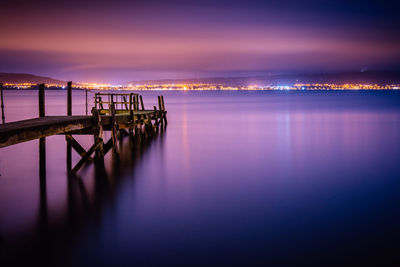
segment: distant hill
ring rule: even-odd
[[[57,80],[52,78],[34,75],[30,74],[18,73],[0,73],[0,82],[5,83],[37,83],[58,84],[66,84],[66,82],[65,81]]]
[[[335,83],[339,84],[348,83],[382,84],[400,84],[400,72],[383,72],[385,71],[377,72],[367,71],[365,72],[328,73],[316,74],[287,74],[271,75],[248,77],[219,77],[209,78],[187,79],[175,79],[153,80],[131,81],[130,84],[157,84],[186,83],[193,84],[200,83],[234,85],[260,85],[258,86],[267,85],[289,84],[300,83]]]

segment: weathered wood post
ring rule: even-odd
[[[161,96],[158,96],[158,100],[159,112],[159,118],[161,123],[161,127],[163,127],[164,120],[163,119],[163,110]]]
[[[130,121],[131,125],[129,129],[130,134],[133,135],[133,125],[134,121],[133,112],[133,94],[131,93],[129,97],[129,105]]]
[[[39,170],[40,182],[41,188],[46,186],[46,144],[45,140],[47,140],[43,137],[39,139]],[[39,117],[44,117],[45,115],[45,85],[43,84],[39,84]]]
[[[0,88],[1,98],[1,102],[2,118],[2,122],[4,125],[5,121],[4,109],[3,94],[3,83],[0,83]]]
[[[166,125],[167,125],[166,111],[165,106],[164,99],[162,95],[161,98],[162,106],[163,118]]]
[[[67,116],[71,116],[72,114],[72,83],[73,82],[69,81],[67,87]]]
[[[162,111],[161,97],[162,96],[158,96],[158,106],[160,111]]]
[[[95,121],[94,138],[94,143],[99,145],[96,148],[95,152],[96,156],[96,159],[102,158],[104,157],[103,142],[103,129],[101,123],[101,119],[99,111],[95,108],[92,108],[92,113],[94,117]]]
[[[142,96],[141,95],[139,96],[140,98],[141,109],[144,110],[144,105]]]
[[[45,85],[43,84],[39,84],[39,117],[44,117],[45,115]]]
[[[117,129],[115,113],[115,108],[113,100],[112,99],[110,106],[111,124],[111,128],[112,134],[111,132],[112,138],[113,146],[113,150],[116,154],[120,154],[119,153],[117,142]]]
[[[138,111],[139,109],[139,98],[137,94],[135,97],[136,101],[135,99],[135,110]]]
[[[154,124],[156,128],[156,129],[158,133],[158,127],[159,123],[157,110],[156,106],[153,106],[154,112],[154,119],[155,123]]]

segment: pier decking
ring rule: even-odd
[[[31,119],[7,123],[0,124],[0,148],[9,146],[36,139],[40,139],[39,150],[44,153],[45,147],[45,137],[56,135],[65,135],[67,144],[67,165],[71,165],[71,150],[72,148],[83,158],[76,164],[74,168],[68,167],[68,174],[75,174],[83,164],[92,159],[92,155],[95,151],[96,158],[102,158],[106,153],[111,150],[119,155],[117,141],[126,136],[134,136],[138,139],[151,137],[160,128],[167,124],[165,105],[163,96],[158,96],[158,110],[155,105],[152,110],[145,110],[143,100],[139,94],[131,93],[120,94],[116,93],[95,93],[94,106],[92,110],[92,115],[76,115],[72,116],[72,105],[71,82],[68,83],[67,108],[67,116],[45,116],[44,84],[39,85],[39,117]],[[87,152],[73,137],[73,135],[84,135],[93,135],[94,139],[94,143]],[[104,142],[103,131],[111,131],[111,137],[109,141]]]
[[[66,133],[70,131],[84,129],[93,126],[93,116],[47,116],[37,118],[7,123],[0,126],[0,148],[20,143],[53,135],[57,134]]]

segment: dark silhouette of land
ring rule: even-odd
[[[55,79],[48,77],[39,76],[30,74],[18,73],[0,73],[0,82],[5,83],[28,83],[39,84],[43,83],[48,84],[67,84],[67,82],[65,81]]]

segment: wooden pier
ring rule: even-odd
[[[94,100],[94,106],[90,115],[72,115],[72,83],[68,81],[67,104],[67,116],[45,116],[45,84],[38,85],[39,91],[39,117],[37,118],[7,123],[0,124],[0,148],[36,139],[40,140],[39,144],[40,158],[45,157],[45,137],[55,135],[64,135],[67,143],[67,167],[69,175],[74,175],[85,163],[93,159],[92,155],[95,153],[95,159],[103,158],[106,153],[111,150],[118,155],[119,154],[118,143],[124,136],[133,136],[139,139],[147,139],[152,137],[161,127],[165,127],[167,123],[166,111],[163,96],[158,96],[158,107],[155,106],[151,109],[145,109],[142,96],[135,93],[95,93]],[[73,135],[93,135],[94,142],[87,152],[75,139]],[[81,160],[72,169],[71,162],[71,149],[73,149],[81,156]],[[111,138],[106,142],[104,138],[104,131],[111,131]]]

